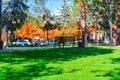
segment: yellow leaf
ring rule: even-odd
[[[78,3],[81,4],[81,0],[78,0]]]

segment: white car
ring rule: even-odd
[[[20,45],[24,46],[25,45],[31,45],[30,41],[25,39],[19,39],[21,40],[17,40],[16,42],[13,42],[13,45]]]

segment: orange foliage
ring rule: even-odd
[[[45,39],[46,39],[47,32],[45,32],[47,31],[40,28],[38,28],[31,22],[26,22],[21,28],[16,30],[15,32],[15,36],[18,37],[25,38],[32,39],[37,36],[41,37]],[[49,38],[54,38],[55,36],[59,36],[61,33],[61,31],[57,29],[51,29],[53,30],[48,30],[48,34]]]
[[[47,36],[47,30],[44,30],[35,26],[32,22],[26,22],[21,28],[16,30],[15,32],[15,36],[18,37],[32,39],[37,36],[41,37],[45,40]],[[52,29],[48,30],[48,35],[49,39],[54,38],[57,36],[63,35],[68,36],[73,35],[79,37],[81,36],[81,30],[78,30],[78,26],[72,26],[71,28],[66,26],[61,26],[55,29]]]
[[[78,0],[78,3],[81,4],[81,0]]]
[[[33,34],[35,26],[30,22],[26,22],[21,28],[15,31],[15,36],[18,37],[32,39],[34,37]]]
[[[37,36],[38,37],[42,37],[45,41],[47,37],[47,30],[42,29],[36,26],[31,22],[28,22],[24,23],[20,29],[18,29],[14,32],[17,39],[19,37],[23,38],[32,39]],[[57,28],[56,29],[52,29],[48,30],[48,37],[49,39],[54,38],[57,36],[61,36],[62,35],[67,36],[71,36],[71,35],[75,36],[79,38],[82,37],[82,32],[81,25],[76,22],[75,21],[76,25],[72,25],[71,27],[63,26],[58,25],[60,26],[56,26]],[[86,36],[89,36],[89,32],[92,31],[97,31],[95,30],[100,29],[99,25],[93,25],[95,26],[87,27],[86,28]],[[2,34],[2,40],[4,40],[4,36]]]

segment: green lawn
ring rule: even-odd
[[[120,47],[115,47],[117,48],[73,48],[61,49],[50,49],[32,50],[23,51],[5,52],[0,52],[0,80],[120,80]]]

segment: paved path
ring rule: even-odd
[[[50,48],[54,48],[56,47],[50,46],[52,47],[9,47],[3,50],[0,50],[0,52],[6,52],[15,51],[26,50],[39,49],[43,49],[47,48],[45,49]],[[97,48],[111,48],[108,46],[90,46],[88,47]],[[70,48],[72,46],[66,46],[63,48]],[[58,45],[56,48],[59,48]],[[120,47],[120,46],[116,46],[119,47]]]
[[[54,47],[52,46],[50,47],[9,47],[5,49],[1,50],[0,51],[1,52],[6,52],[13,51],[26,50],[38,49],[42,49],[53,48],[60,48],[58,46]],[[72,46],[66,46],[63,48],[68,48]]]
[[[8,47],[9,48],[3,49],[3,50],[0,50],[0,52],[8,52],[8,51],[31,50],[31,49],[50,48],[50,47]],[[52,47],[51,48],[52,48]]]

